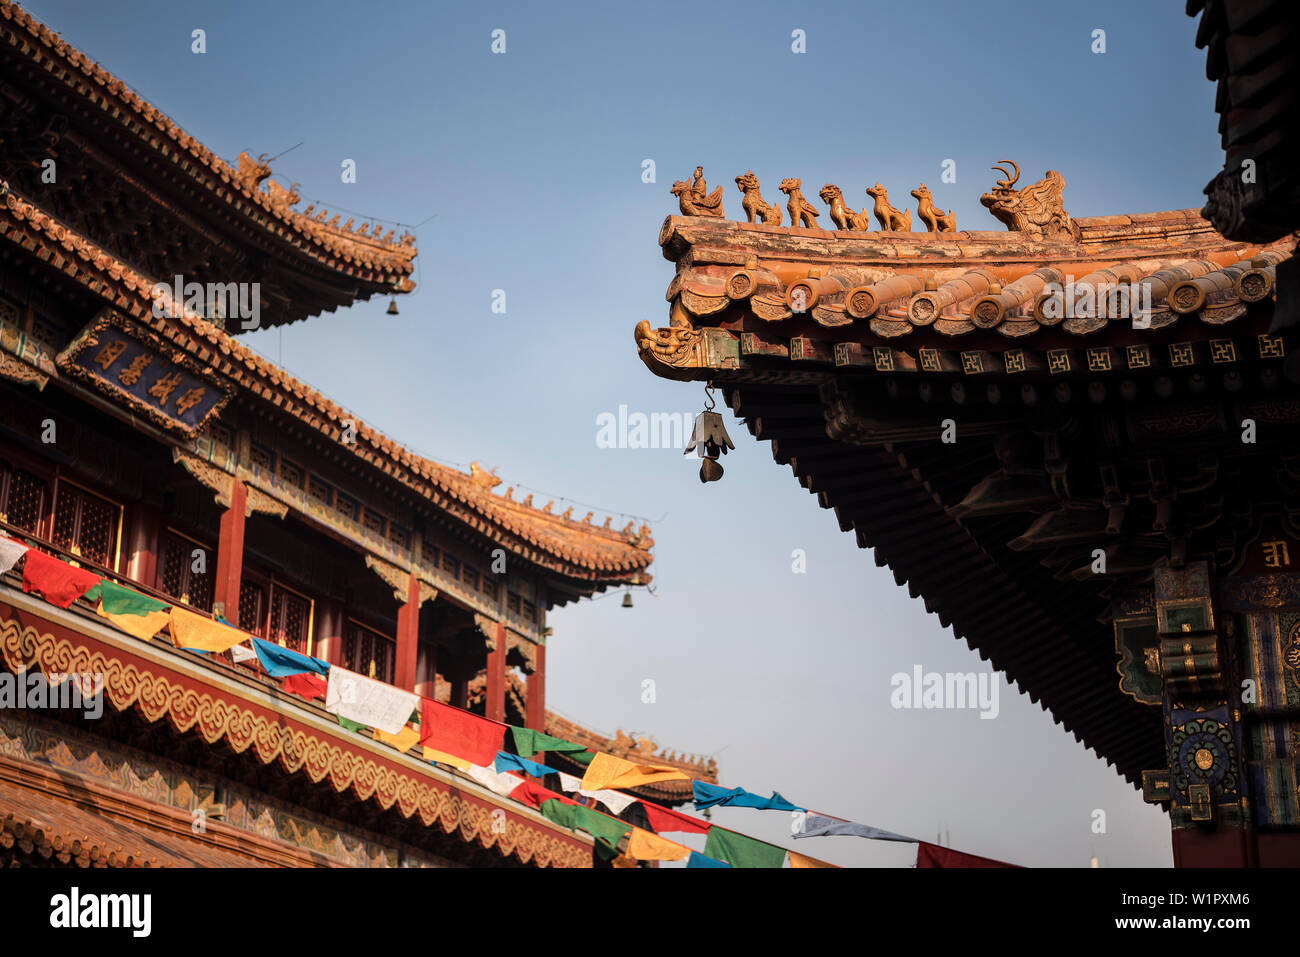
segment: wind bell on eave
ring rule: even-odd
[[[684,454],[697,450],[703,459],[699,473],[701,482],[705,483],[719,480],[723,474],[723,467],[717,462],[720,455],[735,447],[726,431],[721,414],[714,411],[713,387],[710,385],[706,387],[706,409],[697,416],[692,435]]]

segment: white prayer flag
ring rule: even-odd
[[[329,672],[325,709],[348,720],[370,726],[389,734],[397,734],[405,726],[413,711],[419,708],[420,700],[418,695],[332,665]]]
[[[19,559],[29,550],[28,546],[20,542],[6,538],[0,538],[0,575],[12,569]]]
[[[505,772],[498,772],[492,768],[477,766],[472,766],[464,771],[476,781],[499,795],[508,796],[515,788],[524,783],[522,778]]]
[[[256,660],[257,656],[255,652],[245,645],[238,644],[231,647],[234,663],[240,663],[251,660]]]
[[[615,814],[620,814],[631,804],[636,802],[639,798],[611,789],[605,789],[593,791],[581,790],[581,778],[559,771],[559,777],[562,790],[566,792],[576,792],[584,796],[601,802]]]

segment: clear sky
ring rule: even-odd
[[[331,209],[418,224],[418,288],[388,317],[383,299],[248,338],[248,343],[391,436],[440,461],[496,467],[507,482],[553,497],[653,518],[656,597],[638,590],[630,611],[614,595],[553,612],[547,704],[594,729],[639,731],[671,749],[717,755],[723,782],[931,841],[943,826],[955,848],[1029,865],[1170,865],[1168,819],[1027,699],[1001,683],[1000,714],[892,709],[890,679],[897,671],[987,671],[989,667],[923,610],[731,415],[725,417],[736,446],[721,483],[700,485],[696,461],[673,449],[598,449],[595,422],[601,412],[699,412],[703,387],[656,379],[638,360],[631,330],[640,318],[667,325],[664,291],[674,272],[655,241],[662,217],[677,210],[669,186],[702,163],[710,186],[725,184],[729,219],[743,216],[733,176],[753,168],[771,201],[782,176],[802,176],[807,194],[832,181],[859,207],[865,186],[881,180],[898,206],[921,180],[963,228],[999,228],[977,200],[992,184],[991,162],[1012,157],[1032,182],[1052,168],[1066,176],[1065,206],[1075,217],[1201,206],[1203,186],[1221,165],[1211,87],[1181,2],[907,3],[416,3],[31,0],[25,6],[226,159],[296,148],[273,164],[275,178]],[[835,837],[790,842],[788,814],[722,809],[713,821],[842,864],[910,865],[914,847]],[[191,53],[192,30],[206,30],[206,54]],[[357,183],[341,183],[343,160],[356,160]],[[956,184],[939,181],[944,159],[956,161]],[[506,53],[491,53],[492,30],[505,30]],[[807,573],[792,572],[792,550],[806,551]],[[793,30],[806,31],[806,54],[791,52]],[[655,160],[657,182],[642,183],[643,159]],[[506,314],[490,310],[495,289],[506,291]],[[1105,30],[1106,53],[1092,53],[1096,29]],[[643,680],[655,681],[655,703],[643,703]],[[1105,833],[1094,833],[1095,810],[1105,811]]]

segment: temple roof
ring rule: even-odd
[[[361,421],[321,393],[254,352],[218,326],[189,309],[177,309],[175,318],[154,315],[151,279],[68,227],[30,201],[11,190],[0,196],[0,235],[190,354],[209,369],[234,383],[240,392],[268,404],[330,440],[331,444],[428,499],[432,504],[543,568],[578,580],[611,584],[648,584],[653,542],[646,526],[615,529],[592,524],[590,513],[582,520],[550,512],[551,504],[538,508],[494,492],[498,480],[484,472],[467,474],[418,455]],[[43,354],[29,361],[33,372],[52,379],[61,378],[52,356]],[[353,424],[356,442],[342,442],[345,423]]]
[[[1074,218],[1065,209],[1065,177],[1055,172],[1018,189],[1019,169],[1012,167],[980,201],[1007,230],[962,230],[917,187],[919,232],[876,183],[876,210],[853,211],[831,183],[820,192],[838,229],[814,228],[820,210],[799,194],[799,179],[782,181],[796,226],[781,225],[783,211],[761,201],[753,174],[737,177],[753,222],[728,222],[702,181],[673,185],[683,213],[667,217],[659,234],[664,257],[675,264],[666,327],[640,321],[633,332],[641,360],[659,377],[717,383],[732,411],[847,532],[954,633],[1137,787],[1144,769],[1164,767],[1158,710],[1117,681],[1116,606],[1147,614],[1137,599],[1155,564],[1209,560],[1232,569],[1241,555],[1227,529],[1260,521],[1259,511],[1293,499],[1293,426],[1300,411],[1285,384],[1300,374],[1286,362],[1292,331],[1274,328],[1277,276],[1293,259],[1290,240],[1266,245],[1228,240],[1195,210]],[[1238,423],[1261,422],[1258,443],[1243,443]]]
[[[1166,212],[1076,219],[1077,234],[1047,239],[1006,231],[918,232],[837,231],[730,222],[700,217],[669,216],[659,236],[665,257],[679,267],[665,295],[671,304],[669,328],[656,330],[644,321],[635,332],[641,357],[656,374],[672,379],[712,378],[723,383],[745,368],[837,368],[872,363],[871,347],[999,352],[1025,344],[1062,347],[1131,340],[1141,327],[1150,332],[1200,319],[1202,329],[1215,330],[1244,315],[1246,304],[1264,297],[1272,287],[1277,265],[1290,255],[1281,243],[1267,248],[1225,240],[1193,209]],[[1064,300],[1071,280],[1075,290],[1093,292],[1101,301],[1087,314],[1069,315]],[[1150,298],[1147,326],[1122,329],[1132,318],[1129,290]],[[727,336],[699,337],[703,328],[726,330]],[[1122,285],[1124,296],[1107,302],[1108,291]]]
[[[265,326],[295,321],[376,294],[404,293],[413,289],[414,236],[396,239],[368,223],[340,225],[323,210],[293,210],[300,201],[295,189],[270,180],[270,166],[241,153],[236,167],[223,160],[118,79],[9,0],[0,0],[0,47],[7,51],[0,69],[0,91],[12,91],[1,110],[0,131],[6,143],[0,174],[64,219],[66,228],[102,243],[156,279],[170,280],[175,273],[200,282],[258,282],[263,290]],[[78,174],[66,170],[51,188],[41,180],[42,162],[70,151],[78,155]]]

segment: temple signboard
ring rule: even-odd
[[[216,385],[203,375],[199,363],[152,333],[133,326],[122,314],[106,308],[57,356],[57,364],[62,371],[89,383],[135,413],[143,415],[155,424],[193,436],[209,416],[221,408],[230,397],[230,393]]]

